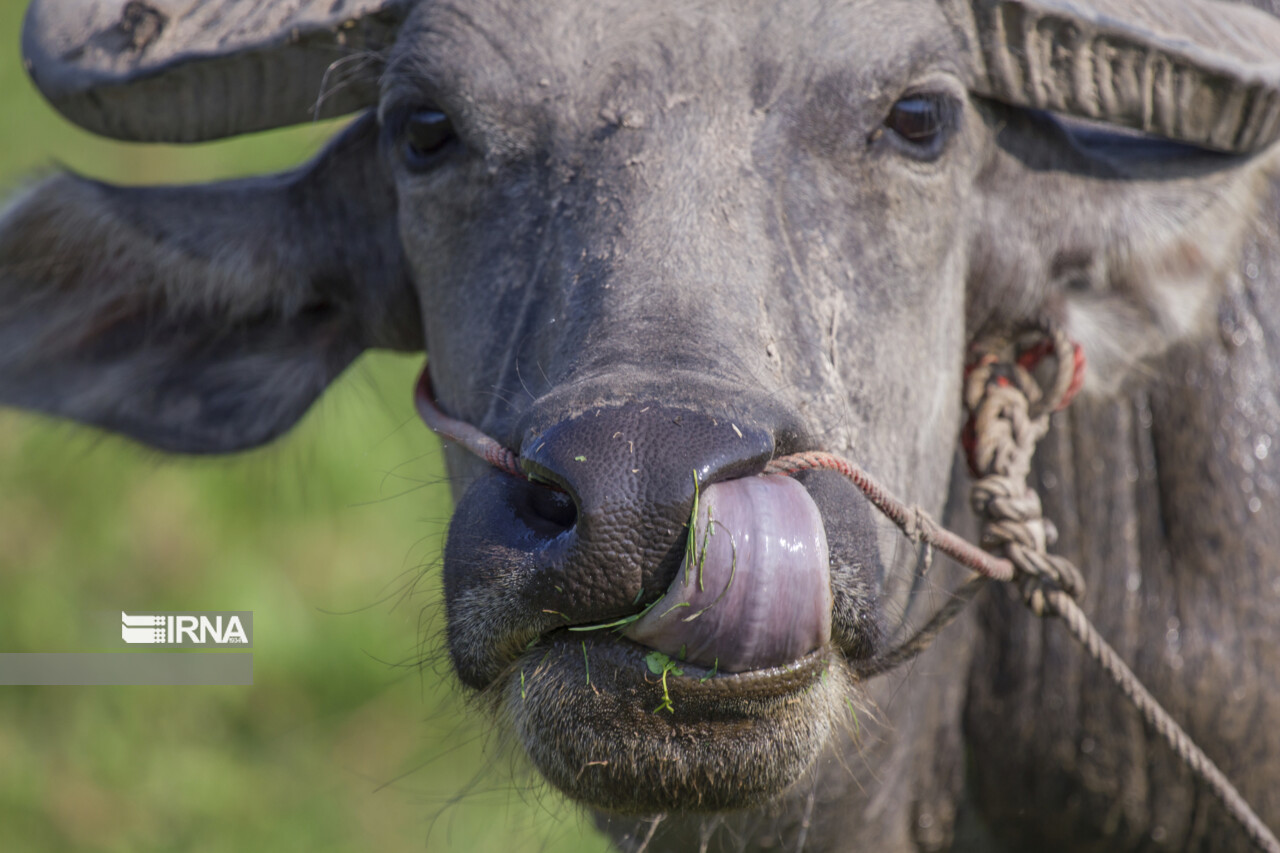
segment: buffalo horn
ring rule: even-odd
[[[389,45],[408,8],[408,0],[127,0],[33,0],[24,25],[23,46],[26,67],[37,87],[66,118],[98,134],[136,141],[193,142],[278,127],[351,112],[377,102],[378,50]]]
[[[976,94],[1021,107],[1036,108],[1117,125],[1208,148],[1243,153],[1264,149],[1280,138],[1280,19],[1240,3],[1202,0],[961,0],[962,25],[975,45],[972,89]]]

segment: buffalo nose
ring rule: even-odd
[[[548,541],[543,566],[563,592],[556,596],[574,621],[634,611],[637,599],[664,592],[682,562],[687,525],[696,490],[710,483],[759,473],[773,453],[773,438],[768,430],[687,410],[632,403],[610,408],[591,409],[541,431],[529,431],[521,446],[521,462],[533,481],[556,487],[532,490],[527,506],[534,518],[562,531]]]
[[[695,489],[720,481],[760,473],[775,447],[770,429],[681,409],[632,403],[588,411],[524,433],[519,458],[529,482],[495,471],[476,482],[460,499],[446,546],[445,592],[456,600],[501,600],[504,608],[518,603],[529,615],[575,624],[616,618],[636,611],[642,599],[655,599],[666,590],[682,562]]]

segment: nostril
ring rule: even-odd
[[[554,528],[546,532],[554,535],[573,527],[577,519],[577,509],[572,499],[567,493],[542,486],[535,486],[527,491],[526,505],[534,519]]]

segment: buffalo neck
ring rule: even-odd
[[[1034,482],[1061,534],[1056,549],[1082,567],[1088,587],[1080,603],[1147,685],[1236,784],[1267,821],[1280,817],[1280,699],[1274,680],[1280,661],[1274,630],[1280,619],[1280,356],[1280,242],[1274,192],[1261,227],[1246,243],[1238,268],[1229,273],[1214,327],[1202,340],[1177,346],[1155,364],[1138,366],[1135,381],[1113,399],[1082,399],[1058,418],[1039,450]],[[1111,848],[1236,849],[1241,837],[1209,795],[1198,792],[1170,750],[1146,730],[1136,713],[1059,626],[1039,622],[1011,595],[995,589],[979,606],[980,637],[971,671],[964,729],[974,757],[968,778],[983,821],[1012,845],[1086,844],[1112,832]]]

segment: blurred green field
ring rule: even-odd
[[[68,425],[0,410],[0,652],[79,651],[89,647],[87,617],[98,610],[243,609],[255,611],[254,687],[0,688],[0,851],[522,851],[601,851],[607,847],[585,817],[539,786],[459,697],[440,655],[439,552],[451,506],[438,445],[412,413],[410,391],[421,359],[380,354],[363,357],[287,438],[271,448],[222,460],[175,460]],[[336,125],[321,125],[189,148],[117,145],[75,130],[40,101],[21,70],[17,38],[25,0],[0,0],[0,197],[59,164],[98,178],[125,183],[196,181],[275,170],[295,163],[317,150]]]

